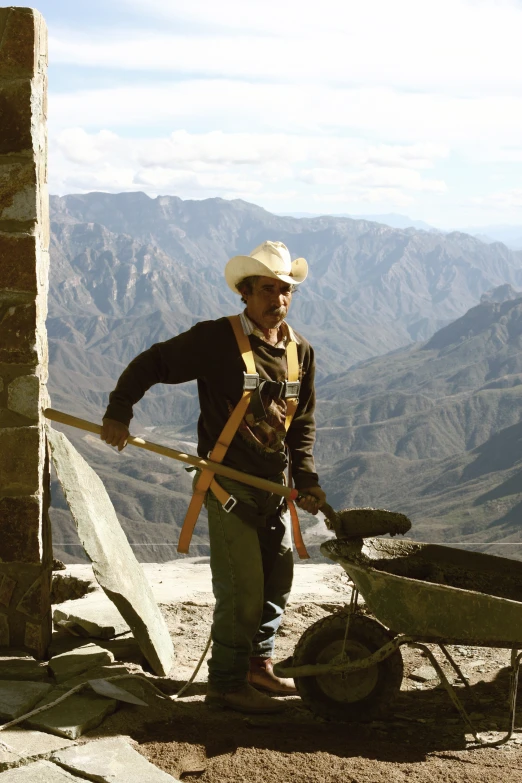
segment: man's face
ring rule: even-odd
[[[278,328],[287,315],[290,305],[292,295],[291,290],[291,285],[267,276],[261,276],[254,282],[252,293],[243,292],[243,296],[247,303],[247,314],[257,325],[265,329],[274,329]]]

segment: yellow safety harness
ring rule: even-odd
[[[253,394],[259,383],[259,376],[256,369],[254,357],[248,336],[244,333],[240,318],[238,315],[229,317],[246,370],[243,394],[226,423],[214,447],[208,456],[210,460],[218,463],[222,462],[246,412]],[[180,534],[177,551],[184,554],[188,553],[193,532],[207,493],[209,488],[226,511],[230,512],[238,502],[217,483],[214,472],[205,468],[199,475]],[[287,366],[287,413],[284,429],[288,430],[298,405],[299,385],[299,367],[296,341],[289,341],[286,348]],[[303,541],[296,509],[293,501],[287,500],[292,522],[292,529],[296,548],[301,559],[309,558]]]

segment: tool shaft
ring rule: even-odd
[[[259,477],[250,475],[215,462],[182,452],[129,435],[128,444],[186,463],[198,468],[212,470],[215,474],[220,475],[283,497],[289,500],[295,500],[299,494],[297,490]],[[88,421],[48,407],[44,412],[45,417],[50,420],[75,427],[79,429],[100,435],[102,429],[100,425]]]

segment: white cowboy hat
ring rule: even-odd
[[[297,258],[292,263],[289,249],[281,242],[265,241],[251,252],[249,256],[239,255],[230,259],[225,268],[225,278],[228,285],[235,293],[240,293],[236,286],[240,281],[249,276],[265,276],[275,278],[290,284],[299,284],[306,279],[308,272],[308,264],[304,258]]]

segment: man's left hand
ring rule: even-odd
[[[321,506],[326,502],[326,493],[318,486],[314,487],[309,487],[302,491],[302,497],[301,497],[295,501],[298,507],[314,515],[316,515]]]

